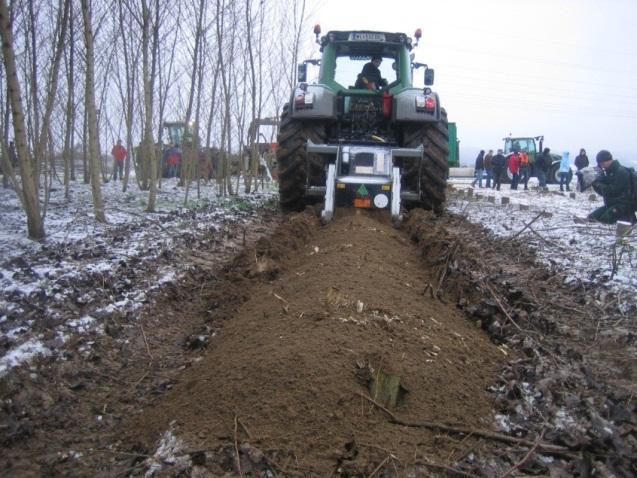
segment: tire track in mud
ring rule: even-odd
[[[426,460],[464,454],[467,444],[432,431],[391,425],[381,411],[361,398],[374,372],[380,369],[399,376],[404,392],[393,412],[409,421],[430,421],[487,429],[493,424],[494,397],[486,391],[505,364],[505,354],[453,304],[432,298],[443,280],[440,264],[427,264],[405,231],[394,230],[387,219],[360,211],[340,211],[334,222],[322,227],[310,211],[292,217],[276,233],[239,258],[222,283],[215,285],[219,299],[249,290],[249,297],[225,323],[200,360],[184,372],[177,383],[154,408],[148,409],[130,425],[129,435],[137,441],[136,449],[155,450],[158,439],[169,431],[173,440],[181,440],[180,454],[189,453],[199,465],[217,472],[239,468],[232,458],[240,449],[242,473],[276,470],[281,473],[320,476],[373,472],[384,459],[387,470],[399,465],[404,469]],[[222,306],[217,313],[228,317]],[[424,219],[415,214],[416,223]]]

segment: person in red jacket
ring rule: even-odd
[[[117,139],[117,144],[113,146],[111,153],[114,158],[114,168],[113,179],[118,181],[118,171],[119,173],[119,179],[123,179],[124,161],[127,155],[127,150],[122,144],[121,139]]]
[[[518,184],[519,179],[520,163],[520,158],[518,152],[514,152],[509,156],[507,166],[512,175],[511,184],[511,189],[516,191]]]

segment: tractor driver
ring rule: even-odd
[[[355,87],[358,88],[374,90],[378,90],[382,87],[387,87],[387,81],[381,77],[381,73],[379,67],[382,61],[381,57],[377,55],[373,55],[370,62],[366,63],[358,77]]]

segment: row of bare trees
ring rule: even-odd
[[[302,45],[300,32],[304,29],[308,15],[305,0],[47,0],[0,0],[0,32],[2,43],[3,67],[0,71],[0,139],[2,171],[18,195],[26,213],[28,236],[37,240],[46,236],[44,224],[49,190],[53,180],[63,182],[66,196],[78,176],[92,187],[95,219],[106,222],[108,206],[102,203],[101,183],[109,178],[103,160],[118,137],[123,139],[128,151],[144,157],[148,165],[148,212],[154,212],[160,170],[156,144],[164,142],[162,123],[168,119],[197,124],[194,148],[217,149],[220,156],[220,171],[217,178],[220,194],[233,193],[228,159],[256,141],[257,129],[249,127],[255,119],[277,115],[295,79],[295,65]],[[251,170],[243,173],[245,191],[253,189],[252,179],[257,173],[256,148],[252,148]],[[123,189],[128,188],[132,165],[129,153],[125,167]],[[17,157],[17,166],[10,160]]]

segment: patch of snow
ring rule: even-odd
[[[10,369],[28,361],[39,355],[50,355],[50,350],[46,348],[40,340],[34,338],[27,341],[10,350],[7,354],[0,358],[0,377],[5,375]]]
[[[558,429],[564,430],[570,428],[576,424],[576,420],[574,418],[567,414],[566,410],[560,407],[555,414],[554,426]]]
[[[505,415],[497,414],[496,414],[494,418],[498,429],[504,432],[509,433],[511,430],[511,425],[509,417]]]
[[[170,429],[165,432],[160,441],[157,449],[153,455],[144,462],[148,468],[144,474],[145,478],[152,478],[157,473],[163,469],[164,465],[188,465],[190,461],[189,455],[178,455],[182,451],[184,447],[183,441],[174,435],[173,426],[174,428],[174,422],[170,425]]]
[[[96,319],[90,316],[85,316],[78,319],[74,319],[67,322],[67,325],[71,327],[76,329],[80,333],[85,333],[92,329],[91,328],[95,327]]]

